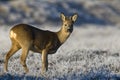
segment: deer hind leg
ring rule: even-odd
[[[4,71],[7,72],[8,70],[8,61],[11,56],[20,49],[20,47],[18,43],[13,41],[12,44],[11,48],[7,54],[6,54],[4,62]]]
[[[23,47],[22,49],[22,53],[20,58],[20,62],[22,65],[26,73],[29,72],[29,68],[28,70],[26,63],[26,58],[28,54],[29,50],[29,48]]]

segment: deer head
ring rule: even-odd
[[[62,24],[62,29],[66,32],[67,32],[71,33],[73,30],[73,25],[74,23],[77,19],[78,15],[76,13],[72,16],[69,17],[65,16],[62,12],[61,15],[60,15],[63,23]]]

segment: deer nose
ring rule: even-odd
[[[74,31],[73,30],[73,27],[68,27],[67,31],[70,32]]]
[[[70,28],[71,27],[67,27],[68,31]]]

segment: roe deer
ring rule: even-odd
[[[8,71],[8,61],[11,56],[17,51],[20,49],[22,49],[22,53],[20,59],[20,63],[22,64],[25,71],[26,73],[30,70],[27,67],[26,62],[26,58],[28,54],[29,50],[43,54],[42,55],[42,73],[46,72],[48,69],[48,54],[52,54],[56,52],[59,47],[65,42],[72,32],[73,30],[73,25],[76,20],[78,16],[79,15],[75,14],[73,16],[67,17],[63,15],[65,14],[61,13],[62,25],[61,29],[57,32],[52,32],[47,30],[45,31],[46,30],[41,30],[30,25],[26,24],[19,24],[13,27],[12,29],[11,27],[10,34],[11,44],[12,42],[11,48],[7,54],[6,53],[5,59],[4,70],[7,71]]]

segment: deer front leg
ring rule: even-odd
[[[42,74],[44,74],[48,69],[48,55],[46,49],[45,49],[43,50],[42,51]]]

